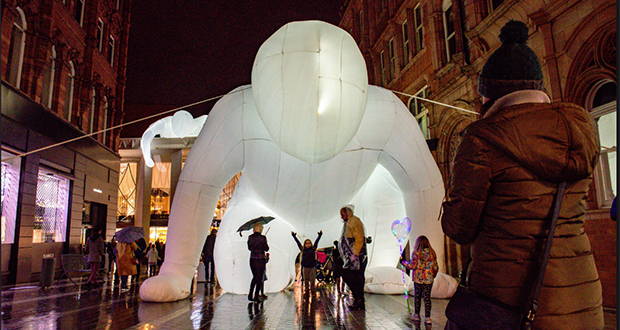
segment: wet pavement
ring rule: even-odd
[[[90,289],[82,285],[76,286],[66,281],[59,281],[56,285],[46,290],[41,290],[35,286],[19,286],[2,288],[2,329],[214,329],[421,329],[443,329],[445,323],[444,310],[448,300],[433,299],[432,317],[433,321],[432,327],[409,320],[405,298],[397,295],[366,295],[366,311],[352,311],[348,309],[349,298],[336,296],[330,288],[321,288],[312,296],[303,296],[299,289],[268,294],[268,299],[261,303],[249,303],[245,295],[226,294],[217,288],[200,283],[193,298],[171,303],[151,303],[141,302],[138,297],[138,285],[133,285],[126,291],[121,291],[118,286],[108,281],[99,287]],[[615,313],[606,313],[607,329],[615,329]]]

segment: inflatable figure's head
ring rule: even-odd
[[[317,163],[331,158],[342,151],[358,130],[365,109],[368,85],[366,65],[363,57],[353,38],[345,31],[333,25],[319,21],[301,21],[284,25],[262,44],[256,56],[252,71],[252,89],[258,112],[273,140],[281,149],[297,158],[310,163]]]

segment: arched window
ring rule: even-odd
[[[617,151],[616,138],[617,134],[616,119],[616,83],[611,81],[606,81],[596,85],[589,98],[592,116],[595,121],[596,128],[598,133],[601,149],[599,160],[595,173],[595,181],[598,207],[610,207],[613,199],[617,193],[616,179],[617,177]]]
[[[97,101],[97,97],[95,88],[93,88],[92,91],[91,103],[89,127],[89,133],[93,133],[97,125],[96,120],[97,111],[96,107]]]
[[[109,98],[105,97],[103,99],[103,109],[104,113],[103,122],[103,128],[104,130],[107,129],[108,125],[108,120],[109,106],[108,99]],[[105,145],[106,143],[107,131],[104,131],[102,134],[102,140]]]
[[[69,67],[67,80],[67,84],[65,102],[65,119],[69,122],[71,122],[72,116],[72,110],[74,99],[75,78],[76,74],[75,67],[72,61],[69,62]]]
[[[20,7],[16,7],[18,14],[13,24],[9,48],[8,66],[6,76],[9,83],[18,88],[19,88],[21,80],[21,76],[25,47],[27,25],[24,12]]]
[[[52,105],[54,86],[55,73],[56,59],[56,51],[53,45],[50,54],[48,66],[44,76],[42,92],[42,104],[51,109]]]

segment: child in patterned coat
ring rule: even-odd
[[[430,296],[434,279],[438,272],[438,266],[436,254],[431,246],[427,237],[423,236],[419,236],[416,241],[410,263],[404,262],[405,266],[412,270],[414,286],[414,299],[415,313],[412,318],[416,321],[420,320],[421,299],[424,299],[425,311],[425,324],[432,324],[431,317],[431,301]]]

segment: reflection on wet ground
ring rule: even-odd
[[[118,286],[108,281],[100,287],[89,289],[83,285],[77,286],[61,280],[56,285],[45,291],[31,286],[4,287],[2,294],[2,329],[80,329],[84,328],[123,329],[127,328],[138,329],[286,329],[332,329],[336,328],[359,329],[427,329],[432,327],[409,320],[405,299],[401,296],[374,295],[367,294],[366,311],[350,311],[347,306],[349,298],[336,296],[330,288],[322,288],[311,296],[303,296],[299,289],[268,294],[268,299],[261,303],[249,303],[245,295],[224,294],[219,288],[199,284],[197,292],[192,298],[172,303],[148,303],[140,301],[137,294],[138,286],[134,284],[126,291],[121,291]],[[433,323],[432,328],[443,329],[445,322],[444,311],[447,301],[434,298],[432,315]],[[606,316],[608,325],[612,315],[615,329],[615,314]]]

